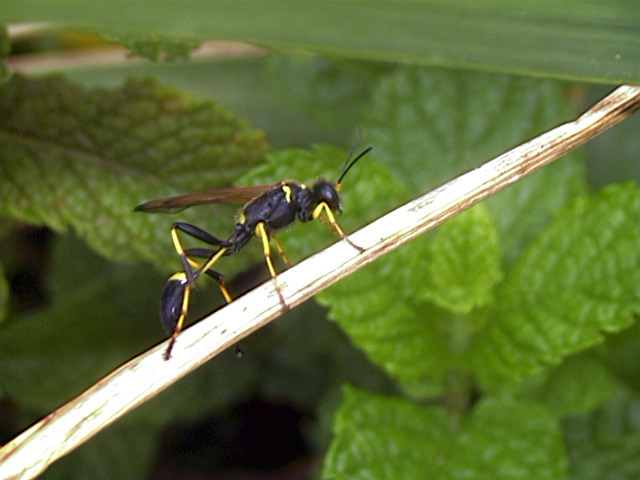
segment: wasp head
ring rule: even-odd
[[[341,200],[336,186],[329,182],[323,179],[318,179],[313,187],[313,193],[318,203],[324,203],[333,211],[339,213],[341,212]]]

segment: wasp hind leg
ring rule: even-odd
[[[208,268],[205,273],[216,280],[223,295],[228,305],[233,299],[223,279],[223,275],[216,271]],[[186,254],[190,257],[198,257],[211,259],[218,252],[205,248],[190,248],[185,250]],[[240,358],[245,354],[238,342],[235,347],[235,353],[236,357]],[[200,274],[205,265],[201,265],[198,271],[195,272],[196,279]]]
[[[171,335],[164,356],[165,360],[169,359],[178,336],[181,332],[188,312],[191,291],[192,287],[190,283],[186,272],[177,272],[170,276],[166,284],[161,298],[160,313],[161,324],[167,333]],[[194,273],[194,279],[198,277],[202,272],[216,280],[223,295],[227,303],[231,303],[233,299],[223,279],[222,274],[204,266],[188,257],[187,260],[191,267],[199,269]],[[186,255],[212,257],[217,253],[207,249],[191,249],[186,251]],[[203,252],[203,256],[198,254]]]
[[[210,268],[221,255],[227,250],[223,248],[216,251],[205,248],[190,248],[185,250],[186,255],[191,266],[197,269],[193,274],[195,280],[203,273],[214,279],[217,283],[227,303],[231,303],[233,299],[223,278],[222,274]],[[208,260],[203,264],[197,262],[189,257],[194,257],[207,258]]]
[[[193,287],[197,277],[193,269],[193,262],[189,261],[189,256],[183,246],[178,235],[178,230],[196,239],[208,244],[220,247],[215,253],[212,250],[212,256],[205,264],[205,271],[209,269],[217,260],[221,256],[233,245],[231,242],[219,239],[202,229],[192,224],[181,222],[174,222],[171,229],[171,235],[174,247],[180,258],[185,273],[186,273],[189,284]]]
[[[171,336],[166,350],[164,354],[164,359],[167,360],[171,357],[171,352],[178,336],[182,329],[188,310],[191,289],[185,272],[177,272],[169,277],[161,297],[160,312],[160,319],[163,327]]]
[[[271,250],[269,236],[264,222],[259,222],[256,226],[256,235],[261,239],[263,247],[263,253],[278,295],[279,299],[284,311],[289,310],[289,307],[285,300],[279,283],[277,274],[271,254]],[[279,250],[282,248],[277,241]]]

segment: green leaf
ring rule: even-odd
[[[556,419],[543,407],[535,403],[519,400],[489,398],[482,401],[477,405],[455,440],[455,445],[445,463],[443,478],[454,479],[557,479],[564,478],[567,467],[567,461],[559,426]]]
[[[58,231],[66,231],[70,226],[97,251],[106,256],[120,260],[146,259],[158,265],[173,261],[170,241],[157,241],[161,232],[168,232],[173,218],[162,215],[150,215],[132,212],[134,206],[152,198],[220,187],[226,184],[248,165],[261,160],[265,147],[262,135],[249,129],[227,112],[209,103],[199,102],[147,80],[132,80],[116,90],[82,88],[57,77],[31,80],[15,75],[0,91],[0,114],[5,120],[0,128],[0,173],[5,180],[0,184],[0,213],[33,223],[46,225]],[[195,219],[197,213],[185,212],[180,220]]]
[[[475,308],[492,303],[494,286],[501,280],[500,254],[495,226],[484,205],[477,205],[462,213],[439,228],[433,240],[429,242],[426,267],[426,280],[423,287],[422,297],[433,302],[441,308],[458,313],[468,313]]]
[[[404,68],[383,78],[374,92],[373,103],[363,127],[376,149],[376,155],[416,193],[423,193],[484,162],[560,122],[569,120],[573,115],[566,102],[566,86],[557,82],[493,74],[462,72],[430,68]],[[575,152],[488,199],[486,204],[497,225],[504,258],[509,264],[520,254],[521,250],[549,220],[553,212],[584,192],[585,174],[580,155]]]
[[[452,349],[450,336],[455,336],[456,330],[452,332],[450,319],[430,305],[413,299],[405,286],[415,273],[406,267],[421,257],[420,249],[424,248],[425,242],[415,242],[397,251],[389,254],[321,293],[316,298],[322,304],[331,308],[328,316],[338,323],[358,348],[362,349],[373,362],[380,366],[413,397],[426,398],[441,395],[445,382],[445,375],[451,367],[457,364],[457,353]]]
[[[111,65],[106,70],[104,66],[84,63],[65,70],[65,74],[72,80],[88,85],[117,86],[130,77],[155,77],[161,82],[191,93],[204,100],[211,99],[223,107],[232,111],[241,118],[251,119],[252,125],[263,130],[273,148],[288,148],[322,142],[345,146],[349,144],[348,133],[356,126],[360,125],[359,120],[348,115],[356,110],[351,104],[356,98],[345,98],[346,103],[333,118],[330,125],[317,121],[311,107],[315,104],[316,111],[324,107],[323,101],[334,106],[340,103],[336,100],[307,98],[305,107],[301,108],[297,103],[298,98],[293,96],[271,72],[271,56],[253,55],[224,56],[199,57],[183,62],[125,62]],[[315,84],[308,74],[302,74],[300,81]],[[296,71],[287,68],[282,74],[297,75]],[[293,79],[289,78],[286,83],[288,87]],[[326,113],[318,112],[319,116],[326,117]],[[319,85],[316,91],[322,91]],[[297,99],[295,104],[290,100]]]
[[[620,333],[609,336],[604,344],[600,345],[594,352],[598,359],[621,381],[629,388],[640,392],[640,379],[637,373],[637,366],[640,361],[640,322],[636,322],[631,328]]]
[[[492,398],[481,401],[456,432],[452,418],[442,408],[419,406],[405,400],[367,393],[350,388],[345,391],[345,399],[336,415],[334,424],[335,436],[325,459],[323,478],[349,479],[368,478],[501,479],[563,479],[567,463],[557,420],[544,408],[535,403],[502,398]]]
[[[640,474],[640,433],[636,433],[608,439],[601,439],[587,446],[577,449],[572,464],[572,478],[580,480],[636,480]]]
[[[546,119],[558,119],[558,107],[549,104],[560,98],[561,90],[555,82],[493,74],[483,74],[434,68],[410,67],[401,69],[382,78],[373,95],[373,107],[367,114],[364,130],[374,138],[379,157],[399,176],[406,179],[414,192],[425,192],[501,153],[535,133]]]
[[[345,388],[343,401],[334,418],[334,437],[324,460],[322,478],[342,479],[403,478],[433,478],[441,461],[442,448],[448,439],[449,421],[445,410],[434,407],[423,407],[401,399],[369,393],[352,388]]]
[[[588,412],[600,406],[612,396],[616,388],[616,383],[611,373],[606,369],[604,365],[588,355],[578,355],[567,359],[562,363],[542,376],[540,383],[535,387],[526,392],[526,396],[534,399],[545,406],[558,417],[565,417],[570,414],[574,414]]]
[[[571,458],[570,477],[580,480],[609,480],[636,479],[640,474],[640,403],[637,394],[621,391],[605,405],[593,413],[573,417],[565,422],[566,444]]]
[[[526,247],[553,218],[558,210],[571,204],[575,198],[585,195],[587,191],[586,186],[585,169],[581,151],[573,151],[546,167],[491,197],[485,202],[495,221],[499,234],[500,244],[503,254],[503,262],[510,267],[520,256]],[[565,105],[563,101],[558,99],[558,105]],[[548,119],[550,125],[553,121]]]
[[[252,0],[190,0],[181,2],[180,9],[170,2],[149,0],[132,3],[126,0],[95,1],[61,0],[52,3],[33,0],[25,0],[6,4],[2,12],[5,19],[11,21],[54,21],[91,28],[116,28],[133,32],[160,32],[174,36],[236,39],[282,49],[310,51],[353,58],[365,58],[381,62],[407,62],[483,70],[504,71],[520,74],[612,83],[640,83],[640,66],[637,61],[636,28],[640,20],[640,9],[634,0],[559,2],[551,0],[531,0],[525,4],[508,0],[459,0],[453,3],[447,0],[382,0],[374,2],[364,0],[344,2],[274,0],[267,2]]]
[[[605,334],[619,331],[630,326],[640,310],[640,253],[637,240],[640,236],[640,191],[631,184],[608,187],[593,197],[580,200],[556,219],[531,246],[509,274],[498,294],[496,311],[486,330],[477,340],[473,353],[473,359],[480,377],[489,385],[517,379],[525,375],[541,371],[546,366],[559,363],[563,357],[603,342]]]

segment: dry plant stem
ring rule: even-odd
[[[70,451],[127,412],[150,398],[222,351],[280,315],[281,307],[273,282],[269,281],[187,329],[179,337],[170,361],[163,360],[164,343],[130,361],[68,403],[47,416],[0,449],[0,478],[4,480],[33,478],[45,469],[51,462]],[[289,305],[294,306],[366,264],[441,223],[465,209],[540,168],[587,141],[629,115],[640,107],[640,87],[621,86],[575,121],[562,125],[459,177],[439,188],[397,209],[350,236],[354,243],[367,249],[361,254],[344,240],[304,261],[279,276],[283,295]]]
[[[67,51],[39,53],[22,55],[12,55],[5,60],[10,72],[35,73],[40,73],[69,68],[79,66],[83,68],[90,65],[97,66],[101,65],[126,64],[146,61],[139,57],[130,58],[128,48],[114,46],[97,45]],[[267,54],[267,49],[239,42],[212,40],[204,43],[190,53],[189,57],[193,59],[204,58],[213,58],[263,56]],[[50,24],[28,24],[25,29],[27,34],[40,29],[44,31],[50,29]],[[10,28],[9,33],[11,38],[17,37],[22,33],[22,29]]]

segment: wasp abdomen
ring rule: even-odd
[[[162,293],[160,305],[160,317],[163,328],[169,334],[173,333],[184,310],[184,302],[187,285],[186,274],[183,272],[179,272],[172,275],[168,280]]]

